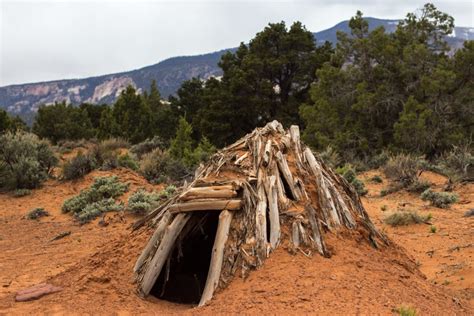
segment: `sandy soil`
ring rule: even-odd
[[[129,215],[111,213],[107,215],[108,226],[103,227],[94,222],[81,226],[74,222],[70,216],[59,211],[63,201],[91,184],[95,176],[113,173],[96,171],[79,181],[63,183],[52,180],[29,196],[18,198],[0,193],[0,314],[160,314],[179,313],[202,314],[245,313],[291,313],[348,314],[367,313],[390,314],[400,305],[412,306],[422,314],[473,314],[474,295],[473,246],[474,218],[462,218],[465,211],[474,207],[474,184],[466,185],[456,189],[462,201],[446,211],[428,206],[415,195],[404,191],[379,198],[379,191],[388,183],[376,184],[366,181],[369,191],[363,202],[376,225],[387,233],[394,243],[391,247],[376,250],[369,246],[357,231],[328,236],[328,244],[334,255],[329,260],[316,255],[309,258],[301,254],[291,255],[283,249],[277,250],[260,270],[252,272],[247,279],[235,278],[229,287],[218,294],[209,305],[199,309],[155,299],[142,300],[136,296],[131,272],[135,261],[150,233],[145,231],[131,233],[129,226],[136,218]],[[429,225],[423,224],[392,228],[383,224],[383,217],[399,208],[413,209],[423,214],[433,214],[432,224],[438,228],[436,233],[430,233]],[[63,287],[62,291],[31,302],[15,303],[14,296],[17,291],[44,281]],[[112,172],[130,183],[132,192],[139,187],[156,188],[131,171],[121,169]],[[53,215],[36,221],[24,219],[25,213],[36,207],[43,207]],[[440,176],[426,172],[423,176],[440,188],[445,180]],[[71,231],[71,235],[56,241],[50,240],[63,231]],[[362,176],[368,179],[379,172],[371,171]],[[387,205],[388,211],[381,211],[382,205]]]

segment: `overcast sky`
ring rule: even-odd
[[[252,0],[214,1],[210,0],[164,1],[111,1],[101,0],[51,1],[34,0],[26,1],[0,0],[0,86],[19,83],[86,77],[130,70],[153,64],[172,56],[200,54],[237,46],[242,41],[248,41],[269,22],[285,21],[289,24],[299,19],[308,29],[314,32],[328,28],[341,21],[348,19],[359,9],[367,16],[394,19],[403,18],[406,14],[422,7],[427,0],[312,0],[276,1]],[[474,27],[474,9],[472,0],[434,0],[436,6],[454,17],[456,26]]]

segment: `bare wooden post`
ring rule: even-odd
[[[266,258],[267,229],[266,218],[267,200],[263,182],[257,187],[257,194],[258,198],[256,210],[256,225],[255,229],[256,229],[255,233],[257,245],[258,253],[259,258]]]
[[[147,244],[143,251],[137,260],[137,261],[134,267],[134,272],[137,272],[142,266],[145,260],[148,256],[150,252],[154,249],[157,242],[162,236],[165,230],[168,225],[171,218],[171,214],[168,212],[166,212],[160,221],[160,222],[154,233]]]
[[[278,200],[276,184],[276,176],[272,175],[267,179],[265,187],[268,201],[269,210],[270,232],[270,244],[272,249],[276,248],[279,242],[280,236],[280,224],[278,204]]]
[[[211,299],[215,290],[218,286],[220,277],[223,260],[224,252],[224,247],[226,242],[228,238],[229,231],[233,213],[227,210],[223,210],[219,216],[219,221],[215,239],[212,251],[211,261],[210,264],[205,287],[198,306],[202,306]]]
[[[295,186],[294,180],[290,169],[286,160],[283,155],[279,150],[275,155],[276,160],[281,174],[287,183],[290,189],[293,196],[296,200],[300,200],[302,196],[301,192],[297,186]]]
[[[321,229],[318,220],[316,216],[316,211],[312,206],[308,204],[305,208],[306,213],[313,232],[312,236],[315,243],[318,251],[321,255],[326,256],[327,252],[323,239],[321,235]]]
[[[177,237],[191,216],[190,214],[180,213],[175,217],[170,225],[166,227],[163,237],[157,250],[153,258],[150,263],[147,267],[139,291],[141,296],[147,296],[151,290],[158,277],[165,262],[169,255],[175,241]]]

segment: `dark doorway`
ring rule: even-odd
[[[207,212],[194,212],[192,216],[184,228],[177,240],[175,246],[169,259],[163,268],[150,293],[158,298],[178,303],[187,304],[198,304],[205,286],[218,224],[219,212],[213,211]]]

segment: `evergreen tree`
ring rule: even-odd
[[[193,155],[192,145],[193,141],[191,136],[192,132],[192,126],[188,123],[184,117],[179,118],[179,122],[175,138],[172,140],[170,148],[170,153],[172,157],[181,161],[187,166],[193,166],[195,163]]]

